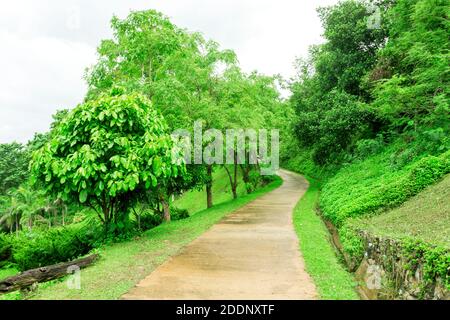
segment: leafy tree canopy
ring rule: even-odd
[[[210,93],[216,81],[216,71],[222,65],[234,64],[236,60],[235,55],[232,51],[221,51],[218,44],[212,41],[206,41],[199,33],[190,33],[172,24],[169,19],[162,14],[153,10],[133,12],[123,21],[114,16],[111,24],[114,34],[114,39],[104,40],[98,49],[100,58],[96,66],[88,71],[87,78],[90,89],[87,98],[92,97],[104,90],[108,90],[117,83],[134,91],[138,91],[146,95],[153,103],[156,108],[163,114],[171,128],[191,128],[193,121],[206,117],[215,105]]]
[[[139,94],[125,94],[120,90],[113,90],[112,95],[101,95],[98,99],[89,101],[73,109],[52,132],[50,141],[33,154],[32,169],[35,181],[40,181],[45,185],[47,192],[63,199],[76,200],[95,209],[104,223],[118,222],[130,206],[146,191],[156,189],[167,180],[184,174],[186,169],[183,163],[172,162],[173,141],[167,133],[167,125],[164,119],[154,108],[147,98]]]
[[[370,111],[364,104],[370,101],[370,92],[364,77],[376,64],[378,50],[386,43],[386,28],[368,28],[368,22],[372,14],[364,2],[351,0],[342,2],[334,6],[319,9],[319,14],[325,31],[324,36],[327,41],[322,45],[311,47],[310,56],[308,60],[298,60],[298,77],[292,85],[292,93],[291,102],[295,109],[299,119],[294,129],[301,145],[311,149],[315,163],[322,164],[335,160],[339,155],[352,147],[357,139],[372,134],[370,128],[380,126],[381,122],[374,112]],[[379,6],[383,15],[391,3],[388,1],[378,1]]]
[[[409,124],[432,126],[444,126],[448,130],[450,114],[449,104],[450,98],[450,44],[449,40],[450,28],[449,20],[450,0],[398,0],[387,17],[390,27],[388,44],[379,53],[378,63],[371,76],[377,81],[374,93],[375,100],[374,105],[375,110],[388,119],[396,128],[407,129]]]
[[[28,168],[30,157],[28,152],[26,148],[22,144],[16,143],[11,143],[9,144],[0,144],[0,195],[5,194],[7,190],[13,188],[17,188],[21,184],[26,181],[29,175],[28,172]]]

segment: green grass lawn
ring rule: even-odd
[[[219,204],[210,209],[199,212],[187,219],[161,225],[147,232],[132,241],[120,243],[104,247],[99,250],[101,257],[94,265],[81,271],[81,290],[69,290],[64,279],[39,285],[38,291],[30,298],[52,300],[81,299],[85,300],[102,299],[111,300],[119,298],[171,256],[177,253],[186,245],[195,239],[228,214],[238,209],[262,195],[280,186],[282,182],[280,178],[252,194],[242,196],[237,199]],[[1,296],[5,299],[14,299],[21,298],[19,292]]]
[[[432,244],[439,245],[450,248],[450,175],[446,175],[441,182],[429,187],[399,207],[386,213],[350,222],[356,228],[365,230],[375,235],[393,238],[412,238],[421,240]]]
[[[219,168],[213,172],[213,186],[212,190],[213,196],[213,203],[216,205],[233,199],[228,176],[224,168]],[[181,209],[187,209],[191,215],[206,209],[206,189],[204,188],[201,190],[193,190],[184,194],[178,199],[174,203],[175,206]],[[241,178],[241,172],[239,169],[238,174],[238,182],[239,180],[237,191],[239,197],[246,194],[245,186]]]
[[[294,224],[300,243],[300,248],[305,261],[307,272],[310,274],[314,281],[321,299],[328,300],[342,300],[359,299],[358,295],[355,290],[356,284],[351,275],[340,263],[334,249],[329,239],[329,233],[321,219],[317,214],[315,210],[318,203],[319,195],[319,187],[316,182],[312,181],[310,187],[305,195],[296,206],[294,214]]]

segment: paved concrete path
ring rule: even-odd
[[[292,219],[293,209],[308,187],[307,181],[299,175],[285,171],[279,171],[284,182],[281,187],[263,196],[228,216],[159,267],[127,294],[122,299],[156,299],[160,300],[171,299],[211,300],[260,299],[315,299],[317,295],[314,284],[304,268],[304,263],[298,248],[298,240],[293,228]]]

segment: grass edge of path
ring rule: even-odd
[[[356,291],[356,282],[351,275],[339,261],[334,248],[329,239],[330,235],[320,216],[316,213],[320,191],[320,186],[318,182],[312,179],[308,179],[310,186],[306,193],[300,200],[294,210],[293,219],[294,227],[299,240],[299,246],[306,266],[306,270],[312,278],[317,288],[320,299],[327,300],[357,300],[359,297]]]
[[[39,285],[37,292],[28,298],[32,299],[53,300],[98,300],[113,300],[118,299],[168,259],[179,252],[188,244],[200,236],[227,215],[239,209],[254,200],[281,186],[283,182],[278,176],[275,181],[251,194],[245,195],[237,199],[222,203],[210,209],[204,210],[193,215],[187,219],[161,225],[144,233],[139,239],[107,246],[100,249],[101,258],[96,264],[81,271],[82,290],[68,290],[66,283],[66,277]],[[24,298],[18,293],[12,293],[9,299],[19,299]]]

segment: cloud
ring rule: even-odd
[[[95,48],[82,43],[61,40],[48,37],[42,37],[28,38],[19,36],[6,32],[0,32],[0,40],[3,48],[0,61],[0,69],[2,73],[0,84],[0,143],[16,141],[24,142],[33,137],[34,132],[44,132],[48,130],[52,115],[59,109],[72,107],[81,101],[87,88],[82,79],[85,67],[96,61]]]
[[[61,0],[17,0],[3,4],[0,13],[0,40],[2,47],[0,56],[0,143],[15,141],[25,142],[33,137],[34,133],[47,131],[51,122],[51,117],[58,109],[75,107],[83,98],[87,87],[82,78],[85,68],[96,62],[95,48],[102,39],[111,37],[109,22],[114,13],[123,19],[132,10],[156,9],[169,16],[174,23],[189,30],[201,32],[207,37],[220,43],[223,48],[235,50],[243,69],[248,72],[255,70],[268,74],[281,74],[287,78],[292,76],[294,59],[298,56],[306,56],[309,45],[320,42],[321,28],[315,9],[319,6],[334,4],[337,0],[302,1],[296,0],[166,0],[162,1],[146,0],[125,1],[121,0]]]

